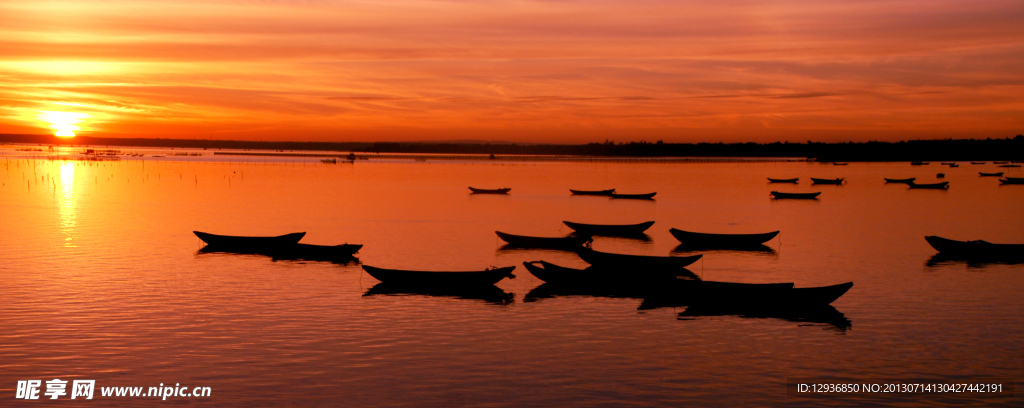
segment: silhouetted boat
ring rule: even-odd
[[[469,188],[473,194],[508,194],[511,188],[487,189],[482,189],[470,187]]]
[[[364,297],[379,296],[415,296],[438,297],[473,300],[481,300],[488,303],[506,305],[514,302],[514,294],[505,291],[493,285],[458,286],[453,287],[441,286],[428,286],[401,284],[386,282],[381,282],[367,290],[363,295]]]
[[[603,196],[609,196],[614,193],[615,189],[588,191],[590,190],[576,190],[570,189],[571,195],[580,195]]]
[[[945,165],[950,165],[955,164],[957,163],[951,162],[943,162],[940,164]]]
[[[779,231],[751,234],[722,234],[690,232],[673,228],[670,228],[670,233],[682,243],[687,245],[707,247],[751,247],[760,245],[772,239],[779,234]]]
[[[797,184],[798,182],[798,178],[784,179],[778,179],[768,178],[770,184],[771,183],[786,183]]]
[[[918,161],[913,161],[915,162],[911,162],[911,165],[927,165],[930,163]]]
[[[781,283],[759,284],[686,280],[678,279],[664,286],[664,290],[645,302],[647,308],[657,305],[658,307],[697,305],[744,308],[752,306],[776,309],[787,309],[828,305],[843,295],[853,286],[853,282],[821,287],[795,288],[793,283]]]
[[[692,279],[697,277],[685,269],[680,269],[683,273],[670,272],[663,270],[624,270],[620,268],[612,268],[597,266],[592,266],[586,269],[577,269],[564,267],[552,264],[545,261],[523,262],[526,270],[542,281],[557,285],[580,287],[613,286],[631,286],[635,288],[639,285],[648,285],[652,283],[663,282],[678,279],[675,277],[681,275]]]
[[[959,164],[955,163],[950,164],[948,166],[952,168],[959,167]]]
[[[958,255],[983,258],[1000,258],[1007,257],[1020,259],[1024,257],[1024,244],[996,244],[981,240],[969,241],[958,241],[935,236],[926,236],[925,238],[930,245],[943,254]]]
[[[837,162],[833,162],[833,165],[839,166],[843,166],[848,165],[848,163],[842,162],[843,163]]]
[[[276,259],[301,260],[328,261],[345,261],[352,260],[353,255],[361,249],[364,245],[350,244],[346,244],[331,246],[323,245],[295,244],[293,245],[279,246],[268,251],[268,254],[272,256]]]
[[[654,221],[645,222],[640,224],[622,225],[587,224],[563,221],[564,224],[574,230],[578,233],[584,235],[596,235],[619,236],[640,235],[654,224]]]
[[[235,236],[211,234],[198,231],[193,231],[194,234],[209,245],[215,247],[220,250],[236,252],[265,252],[290,246],[296,245],[304,236],[306,232],[293,233],[277,236]]]
[[[945,174],[943,173],[937,173],[936,178],[945,178]]]
[[[480,271],[421,271],[386,269],[363,265],[363,269],[373,277],[383,282],[407,285],[438,286],[454,287],[461,286],[481,286],[492,285],[507,277],[515,277],[511,274],[515,266],[500,268],[487,269]]]
[[[991,173],[979,172],[980,176],[983,177],[1000,177],[1004,174],[1003,172]]]
[[[497,235],[511,246],[522,248],[544,248],[573,250],[592,240],[591,237],[583,235],[573,235],[562,237],[540,237],[526,236],[510,234],[498,231],[494,231]]]
[[[1007,161],[993,161],[993,164],[1006,164],[1010,162]]]
[[[596,266],[607,267],[648,268],[659,269],[682,268],[695,262],[700,259],[703,255],[686,256],[682,257],[668,256],[651,256],[619,254],[596,251],[587,247],[582,247],[577,250],[577,254],[586,262]]]
[[[839,185],[843,184],[844,180],[844,178],[831,179],[827,179],[811,178],[812,182],[812,184],[820,184]]]
[[[625,199],[643,199],[648,200],[653,198],[657,193],[637,194],[624,194],[614,193],[610,194],[610,198]]]
[[[888,183],[899,183],[908,184],[913,183],[916,178],[896,179],[884,178],[885,182]]]
[[[1004,178],[1006,179],[1001,179],[999,180],[1001,184],[1011,185],[1012,184],[1021,185],[1019,184],[1024,184],[1024,178],[1008,177]]]
[[[972,165],[981,165],[986,164],[986,162],[971,162]]]
[[[787,193],[775,191],[772,191],[771,194],[774,198],[779,199],[816,199],[822,192],[806,193]]]
[[[931,183],[925,184],[921,184],[910,182],[912,183],[908,183],[909,188],[914,189],[947,189],[950,182]]]

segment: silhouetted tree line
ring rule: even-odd
[[[813,142],[799,143],[780,142],[770,143],[688,143],[640,142],[618,143],[613,142],[578,144],[525,144],[378,142],[374,143],[350,142],[266,142],[192,139],[149,139],[99,138],[80,136],[68,140],[50,135],[8,135],[0,135],[0,142],[59,145],[121,146],[274,150],[318,150],[390,153],[409,153],[562,155],[640,157],[665,157],[680,156],[703,157],[784,157],[814,158],[820,161],[865,161],[1024,160],[1024,135],[1002,139],[969,139],[917,140],[894,142],[854,142],[832,143]]]

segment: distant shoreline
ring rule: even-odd
[[[82,136],[69,139],[48,135],[0,134],[0,143],[36,144],[41,145],[145,147],[221,149],[283,151],[320,151],[376,153],[452,154],[515,155],[650,158],[689,157],[806,158],[824,162],[872,161],[957,161],[1024,160],[1024,135],[1001,139],[916,140],[896,142],[792,143],[672,143],[650,142],[569,144],[531,144],[377,142],[273,142],[191,139],[105,138]]]

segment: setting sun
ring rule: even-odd
[[[61,137],[74,137],[75,135],[73,131],[81,129],[76,124],[81,120],[89,116],[82,113],[52,111],[41,111],[37,119],[49,123],[51,128],[56,130],[55,135]]]

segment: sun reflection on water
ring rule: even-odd
[[[64,235],[65,247],[75,247],[73,240],[75,236],[76,228],[77,203],[74,196],[75,178],[75,168],[73,162],[64,162],[59,165],[61,200],[59,207],[61,222],[61,229]]]

